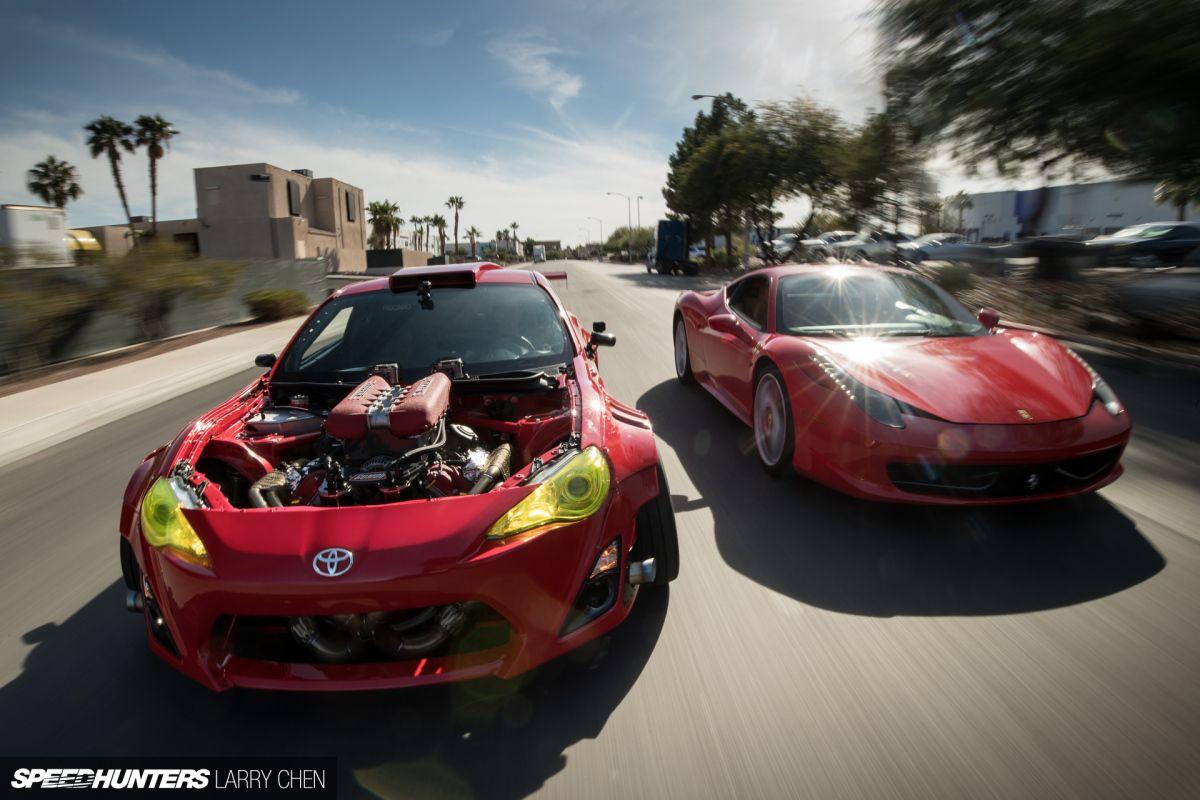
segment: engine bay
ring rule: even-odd
[[[572,436],[573,398],[568,376],[540,374],[506,381],[454,381],[444,372],[434,372],[408,385],[395,381],[395,365],[382,365],[357,386],[263,384],[250,411],[218,422],[196,459],[195,470],[219,490],[220,498],[234,508],[265,509],[305,506],[333,507],[384,504],[488,492]]]

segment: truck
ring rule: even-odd
[[[58,267],[71,265],[72,260],[66,239],[65,210],[56,207],[14,204],[0,205],[0,265],[11,267]]]
[[[686,220],[658,220],[654,248],[647,261],[647,271],[662,274],[670,274],[678,271],[691,276],[698,272],[698,266],[689,259],[689,229]]]
[[[546,250],[544,245],[533,245],[532,256],[533,263],[540,263],[546,261]]]

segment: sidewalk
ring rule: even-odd
[[[118,419],[252,367],[255,356],[261,353],[280,351],[303,320],[293,318],[270,325],[213,339],[158,355],[33,388],[0,398],[0,466],[4,466]]]

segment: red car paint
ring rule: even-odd
[[[1132,426],[1127,411],[1113,417],[1093,397],[1092,378],[1081,362],[1053,338],[1041,334],[997,328],[990,335],[940,338],[803,336],[777,332],[776,310],[779,281],[788,275],[881,270],[910,275],[907,271],[844,265],[791,265],[758,270],[719,290],[681,293],[676,302],[675,319],[684,322],[691,366],[695,379],[744,423],[753,426],[753,396],[756,377],[765,364],[774,365],[783,375],[795,432],[792,467],[833,489],[866,499],[934,504],[997,504],[1049,499],[1095,490],[1115,480],[1123,472],[1119,460]],[[1063,463],[1110,453],[1113,463],[1092,479],[1053,490],[994,496],[956,492],[927,494],[900,488],[889,475],[889,464],[935,468],[995,466],[1006,471],[1036,475],[1035,484]],[[922,412],[905,416],[903,429],[877,423],[843,394],[822,385],[813,369],[813,356],[829,358],[857,381]],[[742,280],[761,276],[769,280],[767,323],[759,329],[728,306],[727,295]]]
[[[582,449],[595,444],[606,456],[612,472],[611,492],[600,511],[582,522],[508,540],[486,540],[483,534],[490,524],[537,487],[520,483],[530,470],[528,464],[497,488],[484,494],[355,507],[232,508],[211,486],[204,495],[211,507],[184,512],[212,558],[211,570],[149,545],[141,536],[138,508],[150,484],[183,462],[194,463],[201,451],[218,454],[246,475],[262,475],[270,464],[237,437],[227,435],[262,407],[273,371],[187,426],[172,443],[151,453],[134,473],[124,495],[120,528],[161,609],[178,655],[148,635],[151,651],[214,691],[240,687],[305,690],[372,689],[417,685],[492,675],[510,678],[611,630],[628,615],[639,588],[620,581],[621,595],[610,610],[565,636],[559,636],[567,613],[597,557],[612,540],[620,539],[622,577],[635,537],[635,513],[659,493],[656,444],[646,415],[611,399],[586,349],[587,334],[564,309],[543,275],[485,265],[458,265],[446,271],[473,269],[478,283],[534,283],[548,294],[568,330],[573,352],[573,377],[561,376],[563,388],[572,399],[561,425],[491,419],[467,397],[451,411],[472,424],[505,431],[528,458],[544,453],[575,425]],[[235,656],[222,638],[221,619],[239,615],[259,617],[353,614],[430,606],[466,600],[481,600],[509,621],[511,633],[503,646],[451,657],[348,664],[282,662]],[[353,550],[354,567],[338,579],[319,576],[311,567],[315,553],[329,547]],[[386,278],[350,285],[331,296],[389,291]],[[280,436],[266,438],[284,452],[296,442]],[[405,270],[406,275],[437,276],[441,268]],[[530,411],[538,412],[538,398],[531,398]]]

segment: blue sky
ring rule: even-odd
[[[83,146],[82,124],[105,112],[129,121],[141,113],[162,113],[182,131],[161,167],[160,218],[194,217],[193,167],[263,161],[341,178],[363,188],[368,198],[398,201],[405,216],[438,212],[451,193],[465,197],[464,225],[477,224],[487,235],[515,220],[523,235],[579,241],[600,216],[607,232],[625,221],[625,204],[605,191],[642,194],[642,222],[661,216],[666,157],[698,108],[690,94],[730,91],[755,102],[808,93],[855,119],[878,100],[866,0],[712,2],[705,0],[660,2],[360,3],[296,1],[284,3],[8,2],[0,29],[0,202],[30,202],[23,173],[49,152],[80,166],[86,195],[69,209],[74,226],[118,221],[121,213],[106,163],[90,159]],[[145,157],[125,157],[124,170],[135,213],[149,213]]]

